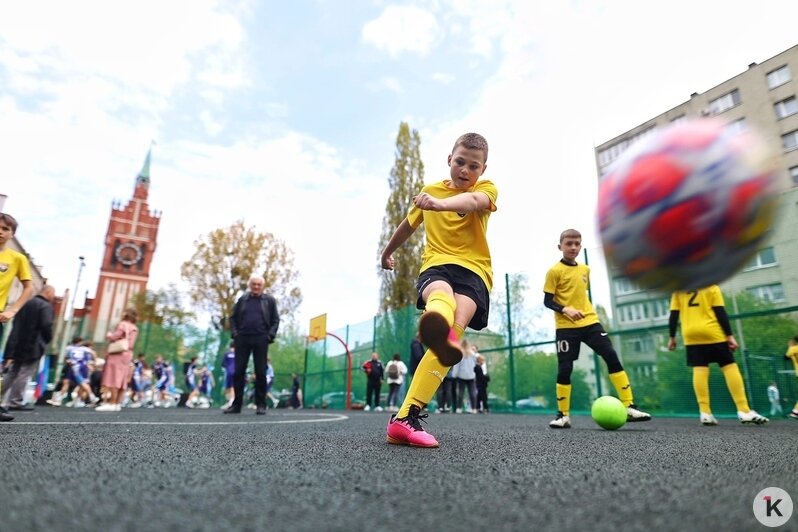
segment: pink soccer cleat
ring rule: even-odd
[[[413,447],[436,448],[440,446],[435,437],[424,430],[421,426],[421,421],[427,418],[429,414],[420,414],[420,407],[412,405],[407,417],[399,419],[394,414],[391,418],[387,427],[387,441],[391,444],[415,446]]]

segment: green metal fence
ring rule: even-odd
[[[490,383],[488,388],[491,410],[498,411],[552,413],[556,410],[555,387],[557,366],[552,312],[542,307],[540,291],[527,289],[525,274],[505,275],[503,286],[495,287],[491,302],[491,322],[484,331],[467,330],[465,337],[486,357]],[[301,381],[305,408],[344,408],[350,375],[347,350],[351,356],[351,402],[356,409],[365,403],[366,379],[361,366],[376,351],[384,364],[397,352],[407,364],[420,313],[416,308],[406,308],[334,330],[323,340],[309,343],[299,330],[283,330],[269,350],[275,372],[274,391],[286,404],[294,373]],[[736,311],[729,313],[741,349],[736,353],[752,408],[766,415],[771,411],[765,390],[774,381],[780,388],[784,413],[788,412],[798,397],[798,386],[791,363],[783,358],[787,340],[798,333],[798,307],[774,308],[738,294],[733,295]],[[681,342],[675,351],[668,351],[666,318],[661,317],[621,331],[603,320],[630,378],[637,404],[654,414],[696,416],[697,408],[692,388],[692,373],[685,363],[685,353]],[[230,337],[225,331],[179,329],[140,323],[140,336],[135,351],[144,353],[151,363],[157,353],[174,362],[177,387],[183,387],[182,364],[195,355],[212,367],[215,379],[214,404],[222,404],[224,376],[221,369],[221,359]],[[572,411],[586,413],[596,396],[615,393],[608,381],[605,363],[584,345],[572,378]],[[710,382],[712,409],[717,416],[733,416],[735,410],[719,369],[712,366]],[[386,384],[382,391],[383,398],[388,392]]]

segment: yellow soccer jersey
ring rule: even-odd
[[[0,250],[0,311],[4,310],[6,305],[12,283],[14,278],[19,278],[20,281],[31,280],[31,277],[28,260],[23,254],[8,248]]]
[[[448,187],[449,179],[441,182],[424,186],[421,192],[425,192],[436,198],[443,199],[455,196],[464,192],[481,192],[487,195],[490,200],[490,210],[485,210],[467,213],[428,211],[412,205],[406,218],[413,229],[424,223],[426,234],[426,243],[422,258],[421,272],[431,267],[449,264],[457,264],[481,276],[489,292],[492,287],[492,269],[490,252],[486,236],[489,215],[496,210],[497,188],[490,180],[480,180],[469,190],[459,190]]]
[[[680,311],[681,330],[685,345],[702,345],[726,342],[727,338],[719,323],[713,307],[724,306],[723,296],[720,289],[716,284],[712,286],[693,291],[683,292],[673,292],[671,300],[671,311]]]
[[[796,376],[798,376],[798,345],[794,345],[789,347],[786,353],[786,356],[791,359],[794,365]]]
[[[543,292],[553,294],[555,302],[561,305],[572,307],[581,311],[585,315],[581,320],[573,321],[562,313],[554,312],[556,329],[585,327],[599,322],[598,317],[588,297],[589,278],[590,270],[588,266],[583,264],[569,265],[559,261],[547,271]]]

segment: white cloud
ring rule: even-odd
[[[402,84],[401,84],[400,80],[394,77],[383,77],[378,80],[369,84],[368,87],[370,91],[377,92],[382,90],[386,90],[398,94],[403,92]]]
[[[437,72],[432,75],[433,80],[445,85],[453,84],[456,78],[453,75],[441,72]]]
[[[419,7],[407,6],[389,5],[383,11],[380,16],[364,25],[362,31],[362,37],[364,41],[393,56],[397,56],[404,52],[412,52],[424,55],[429,53],[439,38],[440,30],[437,20],[432,13]]]

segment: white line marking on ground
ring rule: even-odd
[[[187,426],[213,426],[236,425],[282,424],[310,423],[343,421],[350,418],[342,414],[320,414],[305,414],[316,418],[312,419],[270,420],[259,421],[201,422],[190,422],[146,421],[55,421],[13,421],[9,424],[16,425],[164,425]],[[326,416],[320,420],[317,416]],[[298,416],[304,414],[293,414]]]

